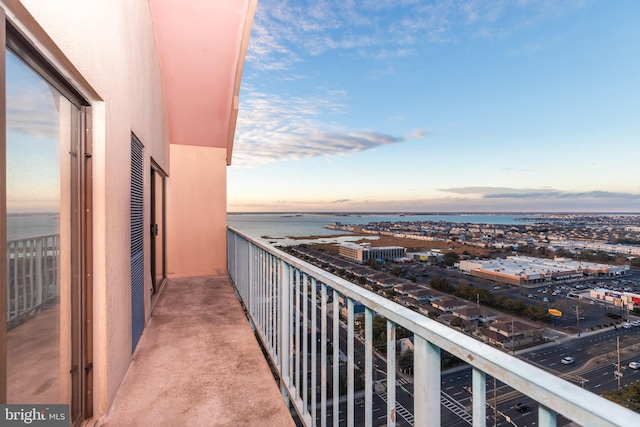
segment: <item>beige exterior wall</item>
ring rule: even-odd
[[[169,277],[181,277],[203,275],[222,275],[226,273],[226,149],[218,148],[172,144],[170,148],[171,152],[171,167],[167,193],[167,243],[168,259],[167,270]]]
[[[162,81],[148,1],[118,0],[101,1],[67,0],[46,1],[38,0],[3,0],[0,4],[7,11],[7,16],[30,40],[83,94],[92,106],[93,128],[94,252],[94,415],[99,416],[107,411],[131,362],[130,215],[130,142],[132,131],[145,146],[145,169],[149,170],[151,157],[165,170],[169,171],[169,146]],[[149,308],[151,284],[149,256],[145,255],[146,303]],[[145,208],[145,230],[149,229],[148,197]],[[148,172],[145,176],[145,194],[149,195]],[[145,254],[149,253],[149,238],[145,242]]]

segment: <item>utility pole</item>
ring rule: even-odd
[[[621,371],[620,354],[619,340],[619,336],[617,336],[617,374],[618,390],[622,389],[621,388],[621,379],[622,375]]]
[[[497,382],[495,376],[494,379],[494,385],[493,389],[494,395],[494,427],[498,426],[497,425]]]
[[[511,324],[512,346],[512,354],[515,355],[515,344],[514,340],[515,335],[514,324],[514,320],[512,317]]]

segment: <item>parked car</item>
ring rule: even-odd
[[[573,357],[567,356],[566,355],[561,361],[562,364],[566,365],[573,364],[575,361]]]
[[[640,369],[640,362],[633,361],[629,363],[629,368],[633,369],[635,370]]]
[[[629,329],[633,326],[630,323],[626,322],[621,326],[625,329]]]
[[[529,410],[529,406],[525,404],[519,402],[512,406],[512,408],[517,410],[520,412],[526,412]]]

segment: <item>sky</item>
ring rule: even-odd
[[[60,112],[64,109],[69,109],[70,105],[41,77],[25,64],[11,51],[7,49],[6,60],[6,78],[9,83],[6,87],[6,124],[7,128],[6,171],[7,213],[24,212],[58,212],[60,203],[60,152],[65,150],[60,148],[63,143],[60,139]]]
[[[635,0],[362,0],[311,1],[259,0],[244,66],[232,164],[228,169],[228,212],[640,212],[640,2]]]

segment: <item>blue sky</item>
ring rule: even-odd
[[[232,166],[228,170],[228,211],[345,211],[421,212],[534,211],[640,212],[640,2],[633,0],[482,0],[466,1],[444,0],[290,1],[260,0],[254,21],[243,76]]]

